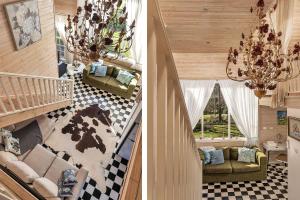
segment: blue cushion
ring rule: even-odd
[[[213,150],[209,152],[211,157],[211,164],[215,165],[218,164],[222,164],[224,163],[224,159],[223,150],[219,149],[221,150]]]
[[[95,76],[99,76],[102,77],[106,76],[107,68],[107,66],[105,65],[99,65],[101,66],[97,66],[95,72]]]
[[[97,67],[102,65],[102,63],[98,62],[94,62],[96,63],[92,63],[90,66],[90,70],[89,73],[91,74],[95,74],[95,72],[97,68]]]
[[[210,163],[211,161],[211,157],[209,152],[213,150],[203,150],[204,156],[204,163],[205,165]]]
[[[116,79],[117,80],[123,84],[128,86],[129,85],[131,81],[134,77],[132,74],[127,71],[123,70],[120,70]]]

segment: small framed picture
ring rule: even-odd
[[[299,118],[289,117],[288,120],[288,136],[289,136],[299,141],[300,141],[300,120]]]
[[[277,121],[278,125],[287,125],[288,121],[287,123],[288,120],[287,119],[287,111],[277,111]]]

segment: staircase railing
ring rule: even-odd
[[[148,24],[148,54],[147,59],[148,63],[147,68],[147,111],[147,175],[147,196],[148,200],[196,200],[202,199],[202,166],[192,130],[191,124],[185,103],[177,72],[164,25],[161,15],[157,0],[148,1]]]
[[[69,79],[63,79],[47,77],[18,74],[7,73],[5,72],[0,72],[0,117],[2,117],[13,114],[30,110],[35,108],[39,108],[58,103],[68,101],[72,102],[73,96],[73,80]]]

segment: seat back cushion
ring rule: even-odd
[[[39,144],[35,146],[35,147],[28,155],[24,160],[25,163],[27,164],[41,176],[41,177],[44,176],[54,160],[56,156],[56,155]]]
[[[48,198],[54,198],[58,196],[58,186],[54,183],[48,179],[43,177],[42,177],[34,180],[33,184],[33,188],[39,192],[43,197]]]
[[[230,148],[226,147],[222,147],[221,149],[223,150],[224,160],[230,160]]]
[[[37,178],[39,178],[39,175],[29,166],[25,163],[21,161],[9,161],[7,164],[7,168],[11,171],[26,183],[30,184],[31,183]]]
[[[231,147],[230,150],[230,160],[238,160],[238,147]]]
[[[57,184],[59,180],[62,175],[62,172],[67,169],[74,169],[77,173],[78,169],[76,167],[70,164],[66,161],[58,157],[56,157],[46,174],[45,177],[52,181],[56,184]]]

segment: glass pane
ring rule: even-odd
[[[228,136],[228,109],[221,92],[219,84],[216,84],[211,97],[204,111],[204,116],[203,114],[204,121],[203,125],[204,131],[204,138],[227,138]],[[231,116],[231,137],[243,137],[242,135],[236,126],[236,125],[234,121]],[[194,134],[196,138],[201,138],[202,134],[201,130],[202,130],[201,118],[199,117],[200,119],[195,128],[194,129]]]

